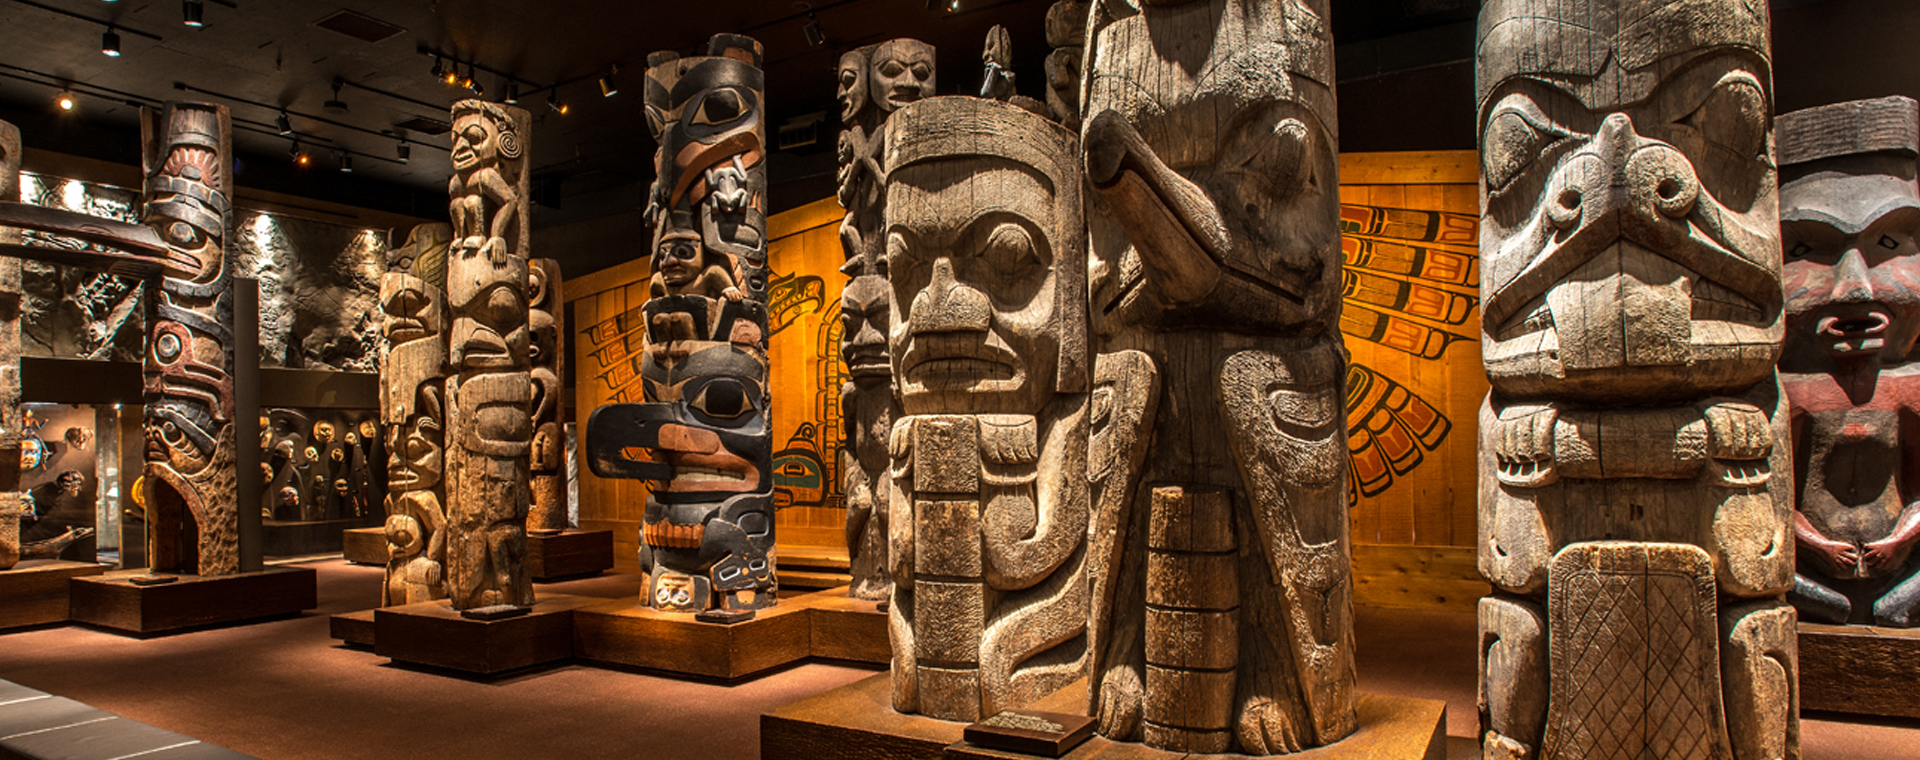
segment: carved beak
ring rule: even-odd
[[[1221,214],[1203,190],[1165,165],[1130,124],[1115,111],[1105,110],[1088,122],[1085,138],[1085,159],[1088,178],[1115,210],[1117,220],[1133,242],[1161,296],[1172,303],[1190,303],[1202,299],[1212,291],[1223,273],[1219,262],[1230,245]]]

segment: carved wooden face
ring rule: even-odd
[[[840,107],[840,118],[843,123],[850,124],[868,105],[868,62],[864,51],[856,50],[842,54],[838,68],[836,99]]]
[[[230,180],[220,152],[218,113],[212,108],[193,104],[173,104],[166,110],[167,150],[155,176],[148,182],[152,189],[146,207],[146,222],[168,243],[168,276],[215,288],[226,274],[224,243],[229,207],[228,193]]]
[[[590,429],[607,419],[607,430],[617,430],[622,455],[636,461],[651,461],[656,466],[639,468],[643,476],[657,481],[652,496],[663,503],[694,503],[712,501],[731,494],[771,491],[771,429],[764,386],[765,365],[757,358],[723,343],[694,351],[677,372],[648,361],[643,370],[649,403],[615,405],[597,410]],[[632,456],[637,450],[645,450],[645,460]]]
[[[432,489],[440,483],[444,470],[444,442],[441,395],[437,386],[425,385],[418,390],[413,416],[404,424],[389,426],[387,435],[388,469],[388,489],[395,492]]]
[[[890,312],[890,291],[887,277],[878,275],[862,275],[851,280],[843,291],[841,307],[842,335],[841,354],[850,374],[857,382],[875,379],[883,381],[891,375],[888,353],[887,334]]]
[[[661,147],[654,197],[664,215],[656,223],[655,241],[684,237],[699,239],[709,249],[756,262],[765,261],[765,189],[762,72],[748,62],[724,57],[678,59],[648,70],[645,107],[649,128]]]
[[[1673,399],[1749,386],[1770,372],[1778,353],[1782,312],[1775,176],[1772,163],[1770,67],[1765,54],[1765,19],[1737,0],[1710,0],[1727,18],[1691,48],[1634,29],[1687,27],[1675,14],[1697,12],[1680,3],[1576,2],[1622,26],[1597,31],[1534,15],[1523,2],[1491,2],[1482,21],[1480,125],[1484,212],[1481,241],[1484,357],[1494,387],[1519,396],[1545,393],[1596,401],[1625,394],[1639,400]]]
[[[701,273],[704,253],[698,233],[690,230],[676,230],[662,237],[655,251],[652,264],[653,269],[667,285],[678,287],[691,283]]]
[[[1029,167],[995,157],[969,157],[910,164],[891,171],[888,182],[887,251],[893,306],[888,339],[894,375],[906,412],[1038,413],[1053,393],[1061,341],[1056,316],[1056,197],[1052,184]]]
[[[1902,361],[1920,334],[1920,246],[1916,246],[1916,234],[1920,232],[1920,196],[1915,193],[1912,156],[1887,157],[1888,174],[1861,176],[1845,171],[1816,171],[1781,188],[1781,226],[1788,325],[1783,369],[1812,369],[1824,356],[1836,359],[1878,357],[1889,364]]]
[[[448,301],[454,318],[450,335],[452,362],[456,369],[510,369],[528,367],[527,301],[525,295],[527,280],[525,259],[511,258],[503,264],[495,264],[485,255],[453,256],[448,265]]]
[[[882,112],[889,113],[906,104],[932,95],[935,86],[934,49],[925,43],[909,39],[894,39],[881,44],[872,52],[870,83],[872,101],[880,106]]]
[[[479,111],[464,111],[457,115],[452,126],[453,144],[451,159],[456,171],[465,174],[479,169],[496,165],[499,159],[498,137],[499,132],[496,124]]]

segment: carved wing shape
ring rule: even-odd
[[[1432,405],[1401,384],[1364,365],[1349,363],[1346,376],[1346,404],[1351,458],[1349,506],[1356,504],[1359,498],[1376,496],[1391,487],[1395,477],[1408,474],[1423,461],[1425,451],[1434,451],[1451,431],[1451,422]]]
[[[1454,343],[1475,341],[1468,324],[1478,303],[1478,218],[1447,212],[1343,204],[1341,208],[1342,247],[1344,260],[1342,330],[1347,335],[1427,359],[1437,359]]]

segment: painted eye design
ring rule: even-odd
[[[1889,235],[1884,235],[1877,243],[1882,247],[1889,250],[1896,250],[1901,247],[1900,241]]]
[[[665,129],[665,117],[657,107],[648,104],[644,109],[648,129],[651,135],[656,141],[660,139]]]
[[[1763,147],[1769,114],[1769,105],[1765,95],[1756,83],[1745,77],[1723,79],[1694,112],[1682,120],[1698,129],[1705,139],[1728,149],[1741,156],[1758,155]]]
[[[714,126],[726,124],[738,119],[746,113],[746,102],[739,93],[731,89],[720,89],[709,92],[702,100],[692,120],[692,124]]]
[[[718,419],[733,419],[752,411],[752,405],[747,396],[746,390],[738,383],[730,380],[722,379],[706,385],[690,404],[691,408],[707,416]]]
[[[1802,242],[1792,246],[1787,252],[1785,257],[1789,260],[1799,260],[1808,258],[1813,254],[1814,250],[1809,244]]]

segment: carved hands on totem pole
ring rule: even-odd
[[[890,608],[894,708],[954,720],[973,720],[1041,698],[1083,674],[1088,601],[1085,584],[1087,389],[1081,203],[1075,140],[1057,125],[1012,106],[977,98],[932,98],[900,109],[887,124],[886,245],[893,307],[887,337],[900,416],[891,429],[890,569],[895,584]]]
[[[455,609],[534,603],[525,561],[525,525],[530,502],[530,457],[534,426],[531,409],[534,395],[530,356],[526,149],[531,121],[525,110],[469,99],[452,106],[455,175],[450,185],[453,238],[447,265],[447,307],[452,318],[448,346],[452,376],[447,382],[446,461],[447,559],[444,576]]]
[[[669,611],[750,610],[771,606],[776,600],[770,397],[767,386],[764,128],[761,47],[750,38],[722,33],[709,40],[709,56],[681,59],[668,52],[652,55],[646,81],[646,109],[650,129],[661,146],[659,171],[649,212],[655,227],[652,296],[644,308],[647,330],[641,370],[646,403],[612,404],[595,409],[587,423],[584,446],[592,471],[602,477],[652,480],[641,536],[640,563],[648,578],[642,603]]]
[[[238,572],[238,506],[235,501],[235,456],[231,342],[232,298],[225,244],[230,221],[229,130],[225,108],[203,104],[167,103],[161,110],[144,112],[146,183],[143,222],[166,242],[167,272],[150,291],[149,336],[145,374],[147,463],[145,469],[151,567],[156,570],[219,576]]]
[[[1089,210],[1089,287],[1097,355],[1094,366],[1093,684],[1089,705],[1103,735],[1172,750],[1273,754],[1331,744],[1355,730],[1342,359],[1337,325],[1340,314],[1337,131],[1326,2],[1094,2],[1087,15],[1082,136],[1086,177],[1100,194]],[[1161,611],[1180,608],[1206,622],[1187,628]],[[1285,73],[1242,80],[1209,75],[1220,70]],[[1155,445],[1157,439],[1200,442],[1193,446]],[[1189,632],[1200,647],[1175,646]]]
[[[1482,255],[1483,357],[1493,390],[1481,414],[1480,568],[1497,592],[1480,604],[1483,747],[1489,756],[1549,757],[1656,752],[1688,757],[1781,758],[1797,750],[1793,612],[1779,599],[1791,583],[1789,451],[1785,397],[1773,371],[1784,331],[1767,11],[1743,0],[1581,0],[1548,9],[1520,0],[1491,0],[1481,9],[1477,82],[1483,186]],[[1627,724],[1647,726],[1631,736],[1598,728]]]
[[[1920,377],[1909,357],[1920,329],[1920,189],[1916,189],[1916,152],[1920,152],[1920,111],[1913,100],[1899,96],[1795,111],[1778,118],[1782,246],[1786,258],[1787,334],[1781,369],[1791,408],[1798,495],[1794,525],[1799,569],[1789,599],[1805,620],[1911,627],[1920,606],[1920,576],[1911,560],[1920,532],[1920,488],[1910,477],[1920,458]]]

